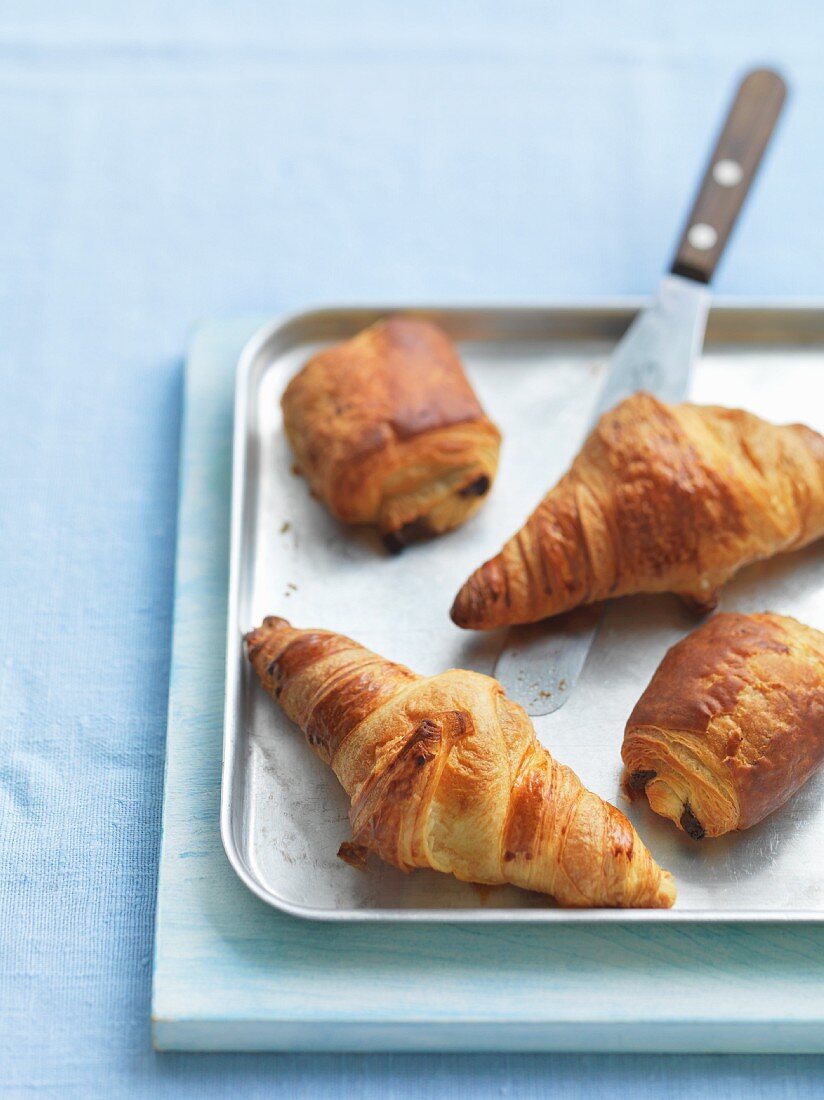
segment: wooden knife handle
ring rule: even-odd
[[[697,197],[682,236],[671,268],[671,272],[706,284],[711,279],[753,180],[784,103],[788,88],[780,75],[768,69],[759,69],[749,72],[741,82],[712,155]]]

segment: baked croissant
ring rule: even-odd
[[[622,751],[630,791],[645,792],[653,811],[668,818],[694,839],[745,829],[763,819],[796,792],[824,760],[824,634],[787,617],[773,614],[718,614],[669,650],[628,720]]]
[[[480,630],[535,621],[605,598],[641,592],[675,592],[701,612],[714,608],[719,587],[742,566],[824,536],[824,438],[803,425],[774,426],[742,410],[681,404],[672,407],[641,391],[602,416],[569,470],[497,556],[480,567],[459,590],[450,614],[459,626]]]
[[[246,637],[248,655],[264,686],[303,730],[314,751],[331,766],[350,798],[354,845],[344,845],[341,854],[351,861],[367,848],[403,871],[426,866],[472,882],[515,885],[553,895],[562,904],[574,906],[670,907],[676,895],[672,877],[659,867],[622,813],[584,788],[574,772],[556,762],[540,744],[525,711],[507,699],[497,681],[472,671],[452,670],[427,679],[378,656],[345,637],[325,631],[301,631],[272,616]]]
[[[492,485],[497,469],[500,433],[479,404],[452,343],[434,324],[399,316],[373,325],[357,336],[314,356],[288,384],[282,399],[285,430],[300,468],[315,493],[338,519],[348,523],[377,525],[389,550],[396,553],[411,541],[448,531],[462,524],[478,509]]]

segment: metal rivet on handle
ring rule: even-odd
[[[743,179],[743,170],[741,166],[737,161],[730,159],[722,159],[715,164],[712,171],[713,177],[718,184],[725,187],[734,187]]]
[[[687,236],[688,242],[694,248],[702,251],[710,249],[715,245],[718,236],[716,230],[711,226],[705,223],[698,223],[690,227]]]

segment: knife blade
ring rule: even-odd
[[[664,275],[653,302],[633,320],[612,356],[608,376],[598,398],[591,422],[637,390],[645,389],[670,402],[681,401],[687,394],[692,364],[702,348],[710,300],[708,286],[752,182],[783,105],[787,88],[782,78],[770,69],[750,71],[740,84],[715,147],[682,236],[669,274]],[[510,628],[494,672],[507,694],[522,705],[532,717],[550,714],[565,703],[580,675],[602,619],[603,604],[584,606],[546,621]]]

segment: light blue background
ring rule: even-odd
[[[821,295],[824,212],[824,10],[816,0],[670,3],[362,2],[73,4],[8,0],[0,9],[0,825],[0,1093],[4,1096],[585,1097],[813,1096],[824,1079],[824,1059],[531,1056],[432,1057],[158,1056],[149,1051],[148,1000],[168,672],[182,358],[192,323],[209,315],[260,314],[330,302],[539,302],[650,291],[666,260],[735,75],[750,62],[775,61],[787,72],[795,90],[787,117],[716,284],[722,294]]]

